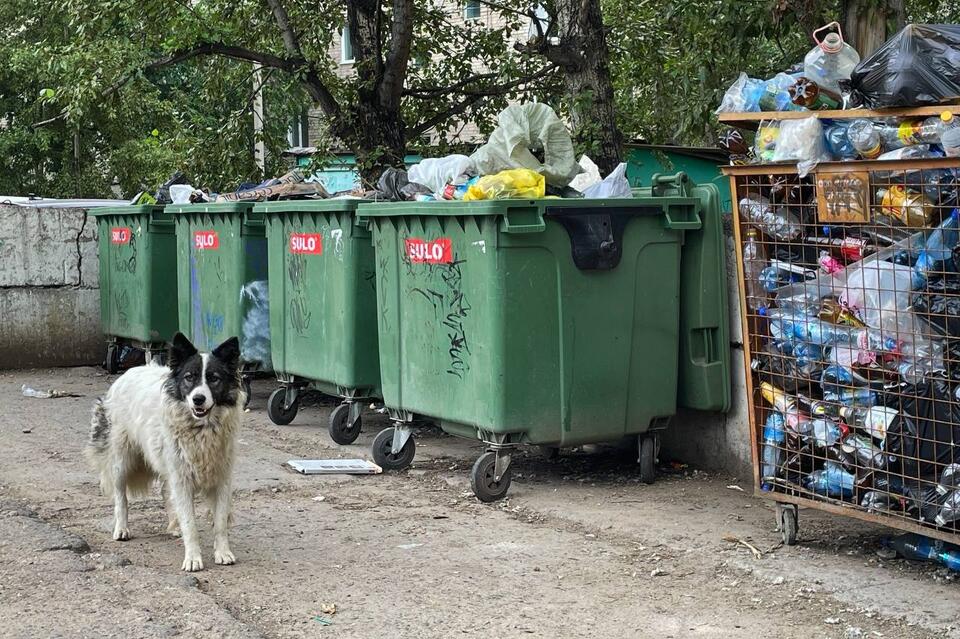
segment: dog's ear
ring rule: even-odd
[[[225,364],[229,368],[233,370],[237,368],[239,364],[240,352],[239,339],[235,336],[226,340],[218,346],[212,351],[212,355]]]
[[[172,370],[176,370],[188,359],[197,353],[198,351],[186,336],[182,332],[177,332],[173,338],[172,345],[169,352],[168,365]]]

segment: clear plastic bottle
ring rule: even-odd
[[[912,284],[914,289],[918,289],[926,285],[929,273],[938,270],[944,270],[937,264],[952,257],[953,250],[960,242],[960,209],[954,209],[948,217],[935,229],[928,234],[923,247],[920,251],[913,268]]]
[[[835,497],[848,498],[853,495],[856,480],[854,475],[844,470],[842,466],[832,461],[827,461],[822,470],[815,471],[806,478],[804,484],[807,489],[819,494]]]
[[[940,511],[935,520],[938,526],[944,526],[960,520],[960,490],[955,490],[948,496],[942,505]]]
[[[926,561],[935,561],[952,570],[960,570],[960,549],[951,544],[946,544],[915,533],[908,533],[894,538],[888,538],[883,541],[884,545],[895,550],[901,556],[908,559]]]
[[[960,157],[960,119],[949,112],[943,112],[940,118],[940,127],[939,131],[940,137],[940,141],[945,153],[948,157]]]
[[[769,415],[763,430],[763,442],[761,476],[761,480],[775,479],[785,459],[785,451],[784,444],[786,437],[784,416],[776,411]],[[761,489],[767,490],[768,486],[764,484]]]
[[[739,208],[740,214],[744,221],[757,227],[766,235],[785,241],[796,240],[802,233],[802,227],[798,219],[781,205],[772,205],[767,198],[759,195],[751,194],[739,200]]]
[[[937,488],[937,492],[941,495],[945,495],[954,490],[960,488],[960,464],[956,463],[952,463],[945,468],[941,474]]]
[[[804,60],[804,77],[816,83],[822,88],[835,93],[840,93],[839,80],[849,80],[852,72],[860,60],[860,56],[854,48],[844,42],[839,23],[834,22],[814,31],[813,36],[817,46],[810,50]],[[826,34],[822,40],[818,40],[818,34],[835,27],[836,31]]]
[[[862,119],[857,119],[850,123],[847,132],[848,140],[853,147],[860,155],[863,159],[873,159],[878,157],[882,154],[884,150],[880,134],[878,130],[870,120]]]
[[[766,259],[764,247],[759,241],[759,235],[756,229],[749,228],[743,250],[743,260],[744,276],[746,285],[747,305],[748,309],[755,312],[767,306],[768,302],[767,295],[761,282],[761,274],[766,264]]]

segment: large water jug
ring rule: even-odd
[[[839,23],[833,22],[812,32],[813,38],[817,45],[806,56],[804,62],[804,75],[824,89],[839,92],[839,80],[849,80],[853,70],[860,61],[860,56],[852,46],[844,42]],[[818,36],[829,29],[836,29],[825,35],[821,41]]]

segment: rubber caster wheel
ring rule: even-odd
[[[106,352],[106,357],[104,367],[108,374],[114,375],[120,373],[121,359],[121,348],[115,344],[108,344]]]
[[[360,417],[353,423],[350,422],[350,404],[342,403],[331,412],[328,428],[329,435],[334,442],[341,445],[349,445],[354,443],[359,436],[361,431],[362,421]]]
[[[639,451],[640,481],[646,484],[654,484],[656,476],[656,439],[653,437],[643,437],[640,442]]]
[[[471,486],[474,493],[481,502],[488,503],[497,501],[505,497],[511,483],[511,467],[508,466],[498,482],[495,478],[496,452],[486,452],[477,459],[471,471]]]
[[[392,447],[395,429],[391,427],[383,430],[375,437],[372,447],[372,455],[375,462],[385,470],[401,470],[409,467],[415,457],[415,443],[413,437],[409,438],[399,452],[395,454],[392,451]]]
[[[292,405],[287,408],[284,407],[286,396],[286,389],[281,387],[272,392],[269,398],[267,406],[267,412],[268,416],[273,423],[277,425],[288,425],[294,420],[298,412],[299,406],[299,399],[294,401]]]
[[[249,405],[252,391],[251,382],[250,378],[245,377],[241,379],[241,388],[245,394],[245,398],[243,406],[245,410]]]
[[[783,543],[788,546],[792,546],[797,544],[798,528],[798,518],[796,508],[789,506],[779,507],[780,519],[779,524]]]

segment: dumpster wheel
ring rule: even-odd
[[[638,460],[640,468],[640,481],[648,485],[654,483],[656,475],[657,437],[654,435],[640,435],[638,444],[639,452]]]
[[[359,411],[359,405],[353,410],[355,403],[343,402],[331,412],[329,420],[328,431],[331,438],[335,443],[342,445],[348,445],[353,444],[360,435],[362,424],[362,420]],[[351,419],[351,413],[353,413],[353,419]]]
[[[416,447],[413,437],[409,436],[397,453],[393,453],[393,447],[395,428],[391,427],[383,430],[375,437],[372,446],[372,454],[374,461],[385,470],[401,470],[409,467],[415,457]]]
[[[269,398],[267,406],[267,412],[268,416],[273,423],[277,425],[288,425],[294,420],[298,412],[299,406],[299,398],[295,399],[288,407],[285,406],[287,393],[286,387],[281,387],[272,392]]]
[[[776,503],[777,517],[783,543],[788,546],[796,545],[798,533],[798,509],[797,505]]]
[[[508,491],[511,483],[511,467],[507,466],[498,481],[495,477],[497,453],[489,450],[478,458],[471,471],[471,486],[474,493],[481,502],[489,503],[502,499]]]
[[[121,348],[119,344],[115,343],[109,343],[106,350],[106,357],[104,367],[108,374],[114,375],[120,372],[121,358]]]

